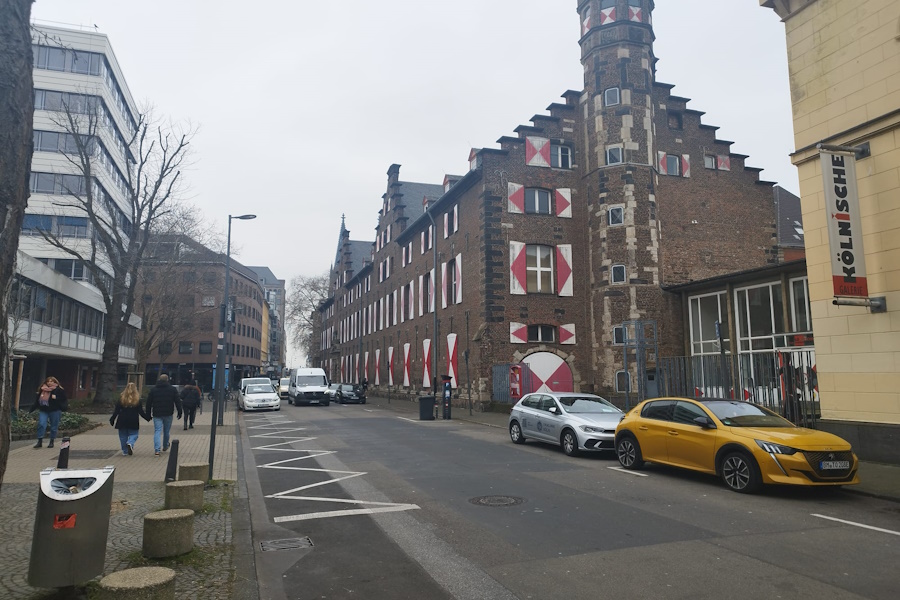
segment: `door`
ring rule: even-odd
[[[540,406],[540,417],[537,424],[538,434],[543,439],[550,442],[559,443],[562,422],[561,409],[552,396],[542,395]],[[550,410],[555,408],[555,413]]]
[[[514,409],[518,414],[519,422],[525,437],[537,438],[536,431],[536,427],[539,416],[540,394],[532,394],[524,398]]]
[[[673,464],[714,473],[715,469],[715,453],[717,430],[703,427],[694,422],[695,417],[710,417],[701,407],[693,403],[684,401],[677,401],[673,411],[673,418],[667,432],[667,449],[669,461]]]
[[[638,440],[643,458],[647,460],[664,462],[668,461],[667,446],[668,431],[670,428],[675,402],[674,400],[659,400],[647,403],[642,410],[637,433]]]

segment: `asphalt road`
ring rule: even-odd
[[[620,471],[613,456],[566,457],[558,448],[533,442],[513,446],[504,430],[455,421],[416,422],[396,413],[361,405],[302,407],[284,406],[280,412],[244,416],[250,444],[244,450],[256,543],[276,540],[311,541],[311,547],[256,553],[262,599],[495,599],[652,598],[805,599],[896,598],[900,583],[900,505],[837,490],[821,489],[773,489],[747,497],[727,490],[715,478],[650,466],[639,475]]]

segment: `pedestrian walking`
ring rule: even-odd
[[[180,395],[184,411],[184,429],[193,429],[197,408],[202,406],[202,395],[196,381],[190,381],[192,382],[183,388]]]
[[[33,448],[41,448],[48,424],[50,428],[50,440],[47,448],[53,448],[62,412],[68,411],[68,400],[64,389],[55,377],[49,376],[36,392],[35,401],[28,413],[39,410],[39,418],[37,432],[37,441]]]
[[[146,403],[145,412],[147,416],[153,419],[154,427],[154,441],[155,455],[159,456],[161,451],[167,451],[169,447],[170,431],[176,409],[178,419],[182,419],[182,405],[177,389],[169,383],[169,376],[161,373],[156,384],[150,391]]]
[[[139,393],[135,384],[130,381],[121,394],[110,420],[110,425],[115,427],[118,431],[122,451],[123,455],[133,455],[135,445],[139,435],[140,417],[148,421],[151,420],[141,406]]]

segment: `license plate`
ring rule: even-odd
[[[317,400],[310,400],[310,404],[317,404],[320,402]]]
[[[846,470],[850,468],[850,461],[821,461],[820,464],[820,470]]]

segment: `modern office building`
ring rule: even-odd
[[[103,204],[107,216],[118,225],[123,235],[130,234],[129,205],[125,198],[125,175],[130,157],[127,141],[136,129],[136,107],[106,34],[33,24],[35,109],[34,116],[34,152],[31,167],[30,196],[23,225],[14,295],[19,307],[9,326],[14,351],[25,356],[23,388],[35,389],[42,378],[54,374],[74,398],[89,395],[97,381],[104,336],[103,315],[106,310],[97,286],[105,284],[105,274],[94,275],[64,250],[51,246],[41,235],[41,230],[53,232],[73,249],[86,251],[94,234],[86,214],[67,200],[72,193],[79,194],[89,184],[97,200]],[[64,154],[74,152],[75,142],[65,119],[66,110],[75,119],[91,123],[95,153],[93,179],[88,183]],[[141,320],[133,315],[119,351],[122,379],[128,366],[135,363],[134,333]],[[102,255],[95,262],[108,274]]]
[[[795,150],[791,159],[798,168],[808,270],[812,323],[818,360],[818,381],[823,421],[820,425],[849,439],[862,458],[897,463],[900,438],[900,199],[900,4],[895,0],[760,0],[760,5],[773,9],[785,24],[790,81],[781,85],[790,85],[794,120]]]
[[[286,307],[286,291],[285,280],[277,278],[269,267],[262,266],[250,266],[249,269],[256,273],[265,292],[266,300],[269,306],[268,312],[269,316],[266,339],[268,340],[265,350],[268,357],[262,361],[262,371],[275,376],[280,376],[286,366],[286,334],[285,329]]]

